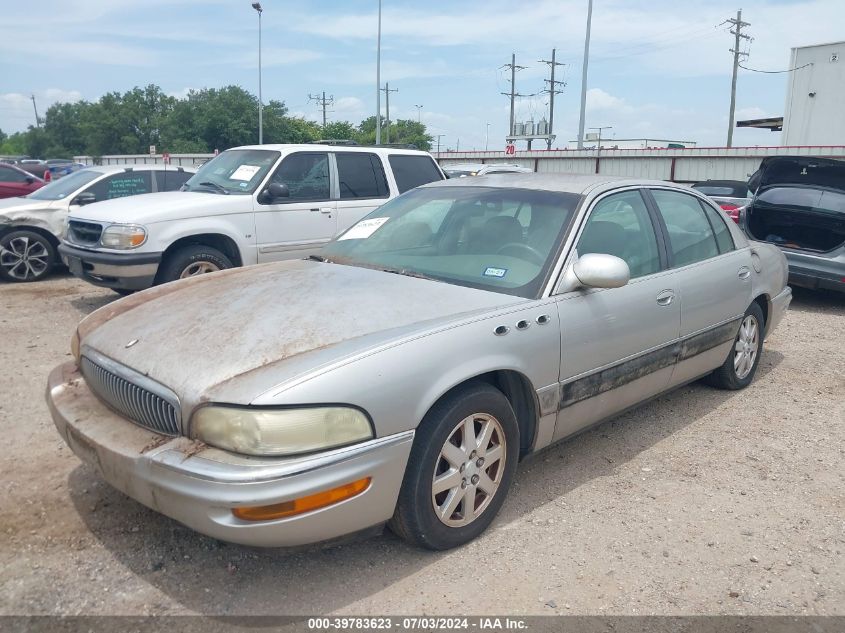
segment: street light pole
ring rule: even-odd
[[[423,107],[423,105],[416,105],[415,103],[415,106],[418,110],[418,123],[422,122],[421,121],[421,110]]]
[[[488,151],[489,147],[489,128],[491,124],[488,122],[486,123],[485,140],[485,151]]]
[[[378,0],[378,19],[377,42],[377,71],[376,75],[377,99],[376,128],[376,137],[375,141],[378,146],[381,142],[381,119],[380,96],[381,91],[380,78],[380,58],[381,28],[382,6],[381,0]]]
[[[591,24],[593,5],[593,0],[588,0],[588,7],[583,61],[582,70],[581,98],[580,107],[579,130],[577,140],[577,149],[583,149],[586,103],[587,81],[590,42]],[[554,85],[550,88],[554,89]]]
[[[259,126],[258,135],[258,143],[259,145],[263,144],[263,111],[262,88],[262,63],[261,38],[262,34],[261,23],[261,19],[263,10],[259,2],[255,2],[250,6],[257,11],[259,24],[258,47],[258,68],[259,72],[258,109]]]

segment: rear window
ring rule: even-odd
[[[363,153],[344,153],[338,152],[336,156],[339,181],[340,199],[361,198],[388,198],[388,188],[383,167],[380,160],[375,154]]]
[[[155,172],[156,183],[158,192],[174,191],[178,191],[184,183],[192,177],[193,173],[186,172],[183,170],[179,170],[174,168]]]
[[[403,155],[395,154],[388,157],[398,187],[399,193],[403,193],[418,186],[443,179],[442,175],[431,157],[422,155]]]
[[[740,198],[747,197],[748,193],[748,189],[747,185],[737,186],[726,184],[697,183],[692,186],[695,189],[708,196],[714,196],[735,197]]]

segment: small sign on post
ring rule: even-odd
[[[515,145],[511,143],[506,145],[505,152],[506,155],[514,155],[515,153]]]
[[[214,156],[220,155],[219,154],[219,149],[215,149],[214,152]]]
[[[162,159],[164,164],[169,164],[171,158],[169,153],[167,152],[163,152],[162,155]]]
[[[151,156],[154,156],[156,153],[156,146],[154,145],[150,145],[149,148],[149,152]]]

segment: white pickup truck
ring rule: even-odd
[[[383,147],[308,145],[259,145],[228,149],[201,167],[179,192],[154,194],[131,199],[110,201],[73,211],[69,217],[66,235],[59,249],[61,258],[76,277],[125,293],[182,278],[237,266],[303,257],[317,252],[323,245],[389,199],[422,184],[446,178],[434,159],[427,152]]]

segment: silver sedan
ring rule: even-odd
[[[53,370],[46,395],[58,432],[81,459],[95,467],[106,481],[140,502],[203,533],[224,540],[262,546],[294,546],[389,527],[413,544],[434,549],[455,547],[483,533],[501,509],[520,459],[661,393],[701,377],[719,389],[742,389],[754,378],[766,337],[783,317],[791,298],[784,255],[773,245],[750,242],[710,199],[688,188],[665,183],[588,176],[515,174],[446,181],[420,187],[382,206],[308,260],[233,269],[154,288],[103,307],[80,323],[72,344],[74,360]]]

